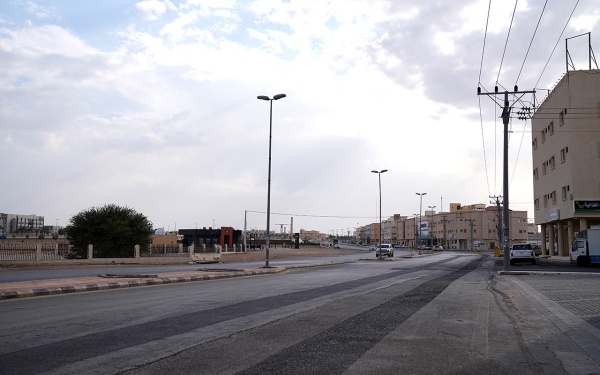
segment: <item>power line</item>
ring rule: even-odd
[[[513,12],[510,25],[509,24],[509,28],[507,36],[503,53],[499,69],[497,77],[496,83],[498,83],[500,72],[501,74],[501,70],[508,42],[514,18],[516,12],[516,8],[518,3],[518,0],[515,1],[515,6]]]
[[[534,87],[537,87],[549,63],[550,59],[551,59],[556,48],[573,14],[579,2],[579,0],[577,0],[577,1],[565,25],[550,55],[547,62],[544,67],[540,76]]]
[[[486,179],[488,191],[488,195],[490,194],[489,181],[488,171],[487,162],[486,152],[484,135],[483,126],[482,116],[481,103],[481,99],[478,95],[479,109],[480,118],[481,130],[482,139],[484,158],[484,162],[486,174]]]
[[[488,5],[488,9],[484,37],[481,60],[480,66],[479,79],[479,83],[481,82],[482,64],[483,64],[484,54],[486,42],[487,34],[491,5],[491,0],[490,0]]]
[[[315,215],[305,214],[283,213],[275,213],[271,212],[271,215],[291,216],[306,217],[327,218],[333,218],[354,219],[371,219],[374,218],[369,216],[367,217],[343,216],[329,215]],[[266,212],[260,211],[247,210],[247,212],[266,214]]]
[[[529,52],[534,39],[541,20],[545,10],[548,0],[546,0],[546,1],[543,8],[539,18],[531,40],[520,70],[517,78],[515,82],[515,87],[517,84],[521,74]]]

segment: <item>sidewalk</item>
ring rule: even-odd
[[[0,300],[70,293],[135,287],[197,281],[214,280],[228,278],[281,273],[290,269],[334,265],[342,264],[344,262],[322,262],[318,263],[266,268],[234,269],[220,269],[200,268],[196,271],[172,272],[149,275],[100,275],[92,277],[82,277],[27,281],[4,283],[0,283]]]

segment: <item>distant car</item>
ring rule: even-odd
[[[340,249],[340,246],[337,242],[335,245],[334,243],[334,248],[339,249]]]
[[[389,257],[393,257],[394,253],[394,252],[393,248],[391,244],[382,244],[377,248],[376,253],[376,257],[384,256],[386,255]]]
[[[537,260],[536,257],[535,252],[531,244],[516,244],[511,246],[510,253],[510,264],[514,265],[518,262],[531,262],[534,266]]]
[[[376,249],[377,248],[373,245],[372,244],[369,248],[369,251],[375,251]]]
[[[434,251],[439,252],[444,251],[444,250],[443,246],[435,246],[434,249]]]

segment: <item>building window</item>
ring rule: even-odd
[[[545,162],[542,164],[543,170],[543,175],[547,174],[546,173],[547,167],[547,162]]]
[[[533,145],[534,150],[537,149],[537,138],[538,137],[534,138],[532,145]]]
[[[551,194],[552,200],[552,204],[556,204],[557,201],[556,196],[556,191],[553,191]]]
[[[561,149],[560,153],[561,163],[564,163],[566,160],[566,149],[564,148],[562,149]]]
[[[543,143],[545,142],[545,135],[547,131],[547,130],[548,129],[544,128],[541,133],[542,144]]]
[[[555,168],[555,160],[554,156],[549,159],[549,164],[552,170],[553,169]]]
[[[548,127],[548,131],[550,134],[551,136],[554,132],[553,122],[550,122],[549,126]]]
[[[535,206],[535,209],[538,210],[539,210],[539,200],[537,197],[534,202]]]
[[[558,125],[562,126],[564,123],[564,117],[565,111],[561,111],[559,114],[559,122],[560,124]]]
[[[562,199],[564,202],[567,198],[567,188],[568,187],[564,186],[562,188]]]
[[[538,178],[538,168],[535,168],[533,172],[534,178],[536,181]]]
[[[544,207],[547,207],[548,203],[548,196],[546,193],[543,198]]]

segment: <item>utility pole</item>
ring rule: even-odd
[[[473,230],[474,222],[477,220],[473,219],[465,219],[465,221],[469,222],[470,228],[470,251],[473,251]]]
[[[498,247],[500,247],[502,243],[502,230],[501,232],[502,224],[502,212],[500,209],[500,205],[502,204],[501,200],[502,196],[490,196],[491,199],[494,199],[489,203],[495,204],[496,206],[497,222],[496,229],[497,235]]]
[[[447,246],[446,233],[446,226],[447,218],[446,220],[447,215],[440,215],[442,216],[443,232],[443,241],[442,246],[446,247],[445,248],[449,246]]]
[[[509,185],[508,162],[508,127],[510,120],[510,115],[512,108],[509,102],[508,97],[509,92],[499,93],[496,85],[494,93],[481,93],[481,87],[477,87],[477,94],[482,95],[495,96],[503,94],[504,98],[503,109],[501,117],[503,121],[504,139],[503,172],[503,236],[504,240],[503,245],[503,269],[507,272],[510,268],[509,243]],[[535,94],[535,90],[529,91],[518,91],[518,86],[515,85],[513,94],[526,94],[528,93]]]

